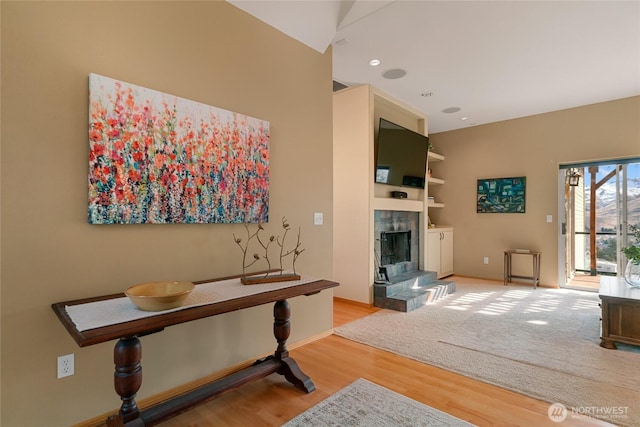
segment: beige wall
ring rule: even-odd
[[[434,175],[444,179],[445,183],[437,198],[447,205],[442,211],[430,209],[431,219],[439,224],[451,224],[455,228],[454,243],[454,269],[457,274],[500,280],[503,276],[503,251],[510,248],[526,248],[542,250],[541,283],[548,285],[558,285],[558,164],[577,161],[620,158],[640,155],[640,96],[619,100],[464,129],[430,135],[435,151],[444,155],[447,160],[433,164]],[[511,177],[509,176],[527,176],[526,214],[476,214],[476,180],[480,178]],[[530,274],[531,257],[518,257],[524,260],[518,264],[519,273]],[[553,215],[553,223],[546,223],[547,214]],[[489,256],[489,265],[483,265],[483,256]]]
[[[113,388],[112,342],[79,349],[55,317],[49,305],[56,302],[117,292],[136,282],[171,278],[193,280],[240,273],[241,252],[232,242],[232,233],[245,230],[239,225],[160,225],[96,226],[87,224],[88,76],[91,72],[271,121],[271,172],[270,223],[265,227],[278,234],[281,216],[287,216],[292,226],[301,226],[305,252],[297,263],[298,270],[311,276],[332,278],[332,122],[331,51],[321,54],[291,39],[225,2],[19,2],[1,1],[2,46],[2,252],[2,426],[61,426],[87,419],[120,406]],[[161,333],[142,338],[144,377],[140,399],[274,350],[270,305],[172,327]],[[332,292],[292,299],[292,342],[327,331],[332,327]],[[76,353],[76,375],[56,380],[56,357],[68,353]],[[324,212],[325,226],[313,226],[313,212]]]

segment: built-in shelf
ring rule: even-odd
[[[333,213],[333,278],[342,284],[334,292],[334,296],[367,304],[373,304],[373,284],[379,270],[376,258],[375,211],[398,211],[409,217],[417,217],[419,228],[417,260],[421,270],[427,266],[428,251],[425,225],[429,222],[429,207],[435,211],[431,219],[441,220],[444,203],[428,203],[428,197],[436,197],[439,201],[445,180],[440,177],[448,177],[443,163],[445,155],[428,151],[427,170],[433,166],[435,177],[425,179],[425,188],[394,186],[374,182],[375,171],[370,161],[374,158],[379,119],[384,118],[423,135],[428,135],[427,117],[423,112],[368,85],[356,85],[333,93],[333,152],[334,156],[333,171]],[[399,199],[393,197],[393,191],[406,193],[407,198]]]
[[[445,181],[442,179],[434,177],[427,177],[427,186],[434,190],[436,194],[440,186],[445,184]],[[445,158],[443,155],[430,151],[428,153],[428,162],[431,163],[439,161],[443,161]],[[433,197],[429,197],[427,201],[427,209],[432,208],[443,208],[446,206],[444,204],[433,201]],[[430,193],[431,189],[427,191]]]
[[[435,161],[442,161],[446,158],[443,155],[430,151],[428,153],[428,161],[432,162]]]
[[[419,212],[424,212],[424,202],[417,200],[405,199],[387,198],[375,197],[373,201],[374,210],[406,211]]]

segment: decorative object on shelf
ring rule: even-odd
[[[305,251],[300,240],[300,227],[298,230],[297,240],[295,245],[292,249],[287,249],[285,244],[287,234],[291,228],[285,217],[282,217],[282,223],[283,233],[282,237],[273,235],[264,240],[259,233],[265,230],[261,223],[257,225],[256,230],[252,233],[248,225],[244,224],[247,235],[246,240],[243,245],[243,239],[233,235],[235,243],[239,246],[243,253],[242,264],[242,275],[241,282],[246,285],[253,284],[277,282],[283,281],[300,280],[301,276],[296,273],[295,266],[298,257]],[[279,265],[278,270],[274,272],[273,267],[269,258],[269,248],[274,241],[279,248]],[[247,269],[263,259],[267,265],[267,273],[256,275],[247,274]],[[250,260],[248,258],[249,249],[253,239],[257,242],[261,249],[262,254],[255,252]],[[292,273],[284,271],[284,259],[289,256],[292,256]]]
[[[124,293],[140,310],[147,311],[163,311],[181,306],[189,294],[194,288],[193,282],[179,281],[163,281],[161,282],[150,282],[142,283],[129,287]]]
[[[573,168],[569,169],[566,175],[566,180],[568,185],[574,187],[578,186],[579,184],[579,180],[581,176],[577,169]]]
[[[635,225],[630,225],[629,228],[633,237],[634,243],[632,243],[628,246],[622,249],[622,251],[625,255],[627,259],[627,263],[624,274],[624,278],[627,283],[633,287],[640,288],[640,227]]]
[[[269,184],[269,157],[270,123],[266,121],[98,75],[92,73],[89,77],[89,160],[88,183],[88,222],[92,224],[179,223],[260,223],[268,221]]]
[[[526,199],[526,177],[512,177],[508,178],[477,179],[477,213],[525,213]]]

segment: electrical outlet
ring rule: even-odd
[[[65,355],[57,357],[57,377],[58,379],[73,375],[74,375],[74,353]]]
[[[323,223],[323,213],[319,212],[315,212],[317,213],[314,213],[314,225],[322,225]]]
[[[489,257],[486,257],[486,255],[483,259],[483,263],[485,264],[489,264]]]

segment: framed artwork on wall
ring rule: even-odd
[[[92,224],[180,223],[268,223],[269,187],[269,122],[91,73],[89,77],[89,120],[88,221]]]
[[[513,177],[509,178],[503,178],[477,179],[477,213],[525,213],[526,201],[526,177]]]

